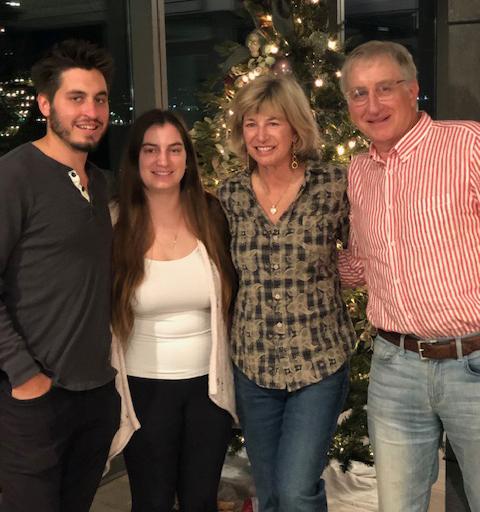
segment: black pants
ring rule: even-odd
[[[0,392],[0,485],[3,489],[1,512],[88,512],[103,472],[111,441],[119,425],[120,399],[113,382],[94,390],[75,392],[53,387],[47,394],[33,400],[17,400],[12,398],[9,383],[3,381]]]
[[[124,453],[129,477],[132,496],[132,512],[171,512],[177,493],[181,512],[216,512],[218,487],[226,450],[232,434],[232,419],[229,413],[215,405],[208,397],[208,376],[182,380],[164,380],[129,377],[130,389],[136,413],[142,426],[133,436]]]

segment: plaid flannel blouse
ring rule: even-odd
[[[232,256],[240,280],[231,333],[233,361],[247,377],[263,387],[293,391],[319,381],[337,371],[349,357],[354,343],[354,331],[341,295],[337,266],[336,239],[346,240],[348,232],[348,205],[346,197],[346,173],[343,169],[316,161],[309,161],[306,167],[305,180],[296,199],[275,225],[271,223],[256,200],[251,184],[251,174],[246,171],[229,178],[219,189],[219,197],[228,219],[232,236],[231,246]]]

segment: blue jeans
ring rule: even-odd
[[[370,380],[368,400],[369,434],[374,450],[379,496],[379,512],[424,512],[428,509],[431,487],[438,477],[438,447],[444,429],[461,466],[466,492],[472,512],[480,512],[480,350],[461,359],[421,360],[418,354],[400,348],[378,336],[375,341]]]
[[[320,478],[327,461],[327,454],[348,389],[348,366],[344,365],[338,372],[319,382],[293,392],[260,387],[235,368],[235,381],[237,400],[237,407],[251,465],[261,512],[327,512],[327,506],[324,481]]]

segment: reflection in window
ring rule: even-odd
[[[168,94],[169,108],[179,111],[190,126],[197,120],[203,119],[204,113],[198,95],[208,78],[221,74],[218,65],[226,58],[220,56],[215,50],[215,46],[231,40],[243,44],[248,33],[254,28],[250,17],[241,8],[243,2],[233,1],[202,2],[193,0],[165,0]]]
[[[387,40],[397,42],[404,45],[412,53],[417,67],[420,86],[419,101],[419,108],[434,116],[434,53],[435,49],[434,24],[435,15],[434,8],[435,3],[430,0],[345,0],[345,38],[347,52],[362,43],[371,40]]]
[[[30,78],[30,70],[33,63],[50,47],[56,42],[69,38],[82,38],[106,47],[111,51],[115,60],[115,76],[110,98],[110,127],[105,138],[91,158],[100,166],[106,168],[115,168],[118,163],[118,141],[123,138],[126,125],[130,124],[132,116],[128,47],[125,39],[126,27],[126,0],[26,0],[10,1],[0,0],[0,155],[25,142],[37,139],[45,133],[45,122],[36,106],[35,93]]]

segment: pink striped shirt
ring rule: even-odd
[[[348,250],[340,251],[339,264],[342,283],[348,287],[366,283],[369,294],[367,315],[373,325],[384,330],[415,334],[422,337],[451,336],[480,331],[480,123],[465,121],[433,121],[426,113],[422,113],[418,122],[391,150],[386,161],[382,160],[372,144],[369,152],[355,157],[350,166],[348,183],[349,189],[351,233]]]

